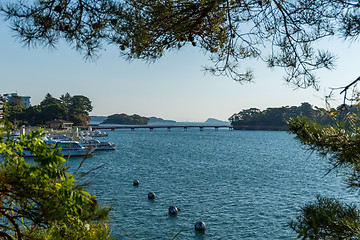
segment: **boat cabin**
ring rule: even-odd
[[[80,149],[84,148],[80,143],[72,141],[68,141],[64,142],[57,142],[55,146],[55,148],[59,148],[60,146],[63,150],[70,149]]]

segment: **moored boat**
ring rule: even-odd
[[[104,137],[108,136],[108,133],[97,130],[91,131],[85,130],[80,132],[79,131],[79,135],[83,137]]]
[[[79,141],[84,147],[95,148],[96,151],[107,150],[115,150],[117,146],[118,145],[108,142],[100,141],[96,139],[90,138],[80,138]]]
[[[76,141],[53,141],[49,140],[51,141],[45,141],[49,144],[53,144],[55,149],[56,148],[61,148],[61,153],[63,154],[65,158],[69,157],[73,157],[86,156],[91,155],[95,150],[95,148],[89,147],[85,147],[80,143]],[[25,157],[36,157],[32,154],[31,154],[29,150],[25,149],[24,148],[22,155]]]
[[[64,157],[68,157],[83,156],[91,155],[95,150],[95,148],[91,147],[87,147],[76,141],[57,141],[55,144],[55,148],[60,148],[61,146],[61,153],[64,154]]]

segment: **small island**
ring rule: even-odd
[[[140,115],[135,114],[131,115],[128,115],[124,113],[120,114],[114,114],[107,117],[105,121],[102,122],[102,124],[111,124],[130,125],[145,125],[149,122],[149,118],[140,116]]]

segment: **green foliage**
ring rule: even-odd
[[[354,239],[360,239],[360,214],[355,205],[349,205],[332,198],[325,198],[318,196],[316,202],[307,204],[301,211],[301,215],[297,217],[297,221],[290,222],[291,227],[298,233],[298,237],[302,239]]]
[[[84,96],[77,95],[72,97],[71,96],[70,101],[68,106],[69,120],[73,122],[74,122],[75,125],[83,125],[85,126],[90,121],[89,112],[91,112],[93,108],[91,104],[91,102],[88,98]]]
[[[289,132],[296,134],[296,138],[310,150],[315,151],[328,160],[333,167],[329,171],[336,169],[344,174],[345,180],[349,188],[353,190],[359,190],[360,184],[360,126],[358,125],[359,113],[356,106],[350,107],[342,106],[337,110],[332,109],[327,112],[333,120],[333,123],[327,125],[314,122],[305,117],[298,117],[289,120]],[[301,210],[301,215],[297,217],[297,222],[293,221],[291,224],[292,228],[298,233],[298,237],[304,239],[360,239],[360,216],[359,211],[355,206],[342,203],[334,199],[322,198],[318,197],[317,203],[307,205]]]
[[[43,132],[39,130],[26,136],[21,135],[16,141],[2,138],[0,140],[0,237],[10,239],[59,239],[110,239],[110,229],[107,223],[109,209],[100,207],[95,198],[76,183],[75,176],[67,172],[67,168],[64,164],[65,160],[58,149],[53,149],[39,138]],[[35,157],[31,160],[26,160],[20,155],[24,149],[29,150]],[[9,137],[9,129],[6,133]]]
[[[17,124],[21,124],[22,122],[23,115],[26,109],[24,106],[16,104],[5,102],[4,103],[3,110],[5,118],[6,118],[13,123]]]
[[[68,93],[64,94],[66,95],[62,95],[61,94],[60,99],[63,105],[67,106],[66,107],[70,106],[71,102],[71,98],[72,98],[70,94]]]
[[[289,131],[296,134],[297,139],[311,150],[315,150],[323,156],[326,156],[329,161],[335,168],[340,167],[345,171],[347,178],[347,182],[350,187],[358,187],[360,186],[358,177],[360,176],[360,151],[359,147],[360,141],[360,127],[355,125],[351,126],[347,126],[343,122],[339,122],[333,125],[323,125],[311,122],[305,118],[298,117],[298,118],[289,120]]]
[[[40,105],[40,110],[38,114],[37,119],[40,124],[45,125],[46,122],[51,121],[57,119],[65,119],[66,117],[66,111],[65,106],[64,106],[59,103],[54,103],[56,104],[46,105],[44,106]]]
[[[138,125],[145,125],[148,123],[149,119],[145,117],[141,117],[141,116],[135,114],[130,116],[126,114],[122,113],[124,114],[115,114],[108,116],[106,120],[102,123],[107,124],[119,124]]]
[[[61,101],[53,97],[52,96],[50,93],[47,93],[44,99],[40,104],[40,106],[47,106],[56,105],[61,103]]]
[[[320,119],[324,114],[322,111],[315,109],[308,103],[303,103],[298,107],[295,106],[289,107],[288,106],[279,108],[268,108],[262,111],[256,108],[252,108],[240,111],[240,112],[232,115],[229,120],[233,126],[239,125],[254,126],[260,126],[283,127],[287,127],[287,122],[291,117],[302,116],[306,116],[312,119]]]
[[[91,112],[93,108],[90,101],[87,97],[79,95],[72,96],[68,93],[60,97],[60,100],[55,98],[51,96],[52,95],[48,93],[38,106],[31,106],[27,108],[21,105],[13,104],[9,103],[5,103],[4,108],[5,117],[11,122],[15,123],[17,125],[29,125],[34,126],[36,125],[45,126],[47,121],[58,120],[65,120],[72,121],[75,126],[86,126],[89,121],[89,112]]]
[[[356,38],[359,34],[359,5],[352,1],[300,0],[289,1],[247,0],[242,1],[216,0],[190,0],[186,1],[170,0],[166,1],[150,0],[83,0],[61,1],[57,0],[35,1],[8,1],[0,6],[0,11],[4,13],[12,28],[23,43],[30,46],[43,45],[55,46],[62,38],[86,57],[93,57],[104,44],[117,46],[120,53],[128,59],[144,59],[150,61],[160,58],[168,51],[180,49],[188,45],[200,48],[208,55],[213,64],[204,68],[216,75],[226,75],[240,82],[253,80],[252,70],[239,69],[240,61],[246,59],[260,59],[270,67],[280,66],[286,70],[285,80],[301,87],[317,86],[313,72],[320,68],[333,69],[335,57],[326,50],[313,48],[312,44],[318,40],[336,35],[345,38]]]

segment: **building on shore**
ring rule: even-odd
[[[53,129],[62,129],[71,130],[72,128],[73,122],[69,122],[64,120],[58,120],[54,119],[56,120],[46,122],[47,127]]]
[[[3,103],[0,99],[0,120],[4,119],[3,108]]]
[[[6,102],[10,103],[14,103],[23,105],[25,107],[30,107],[30,96],[20,96],[16,93],[6,93],[8,94],[3,94],[3,97]]]
[[[1,98],[0,100],[0,121],[4,120],[3,106],[3,102]],[[4,127],[4,124],[0,122],[0,127]]]

